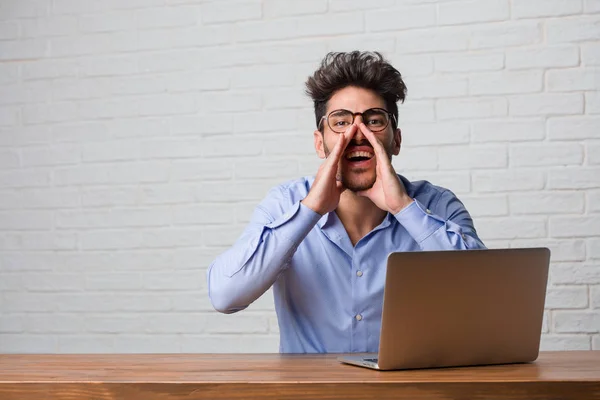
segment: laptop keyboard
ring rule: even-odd
[[[364,361],[376,363],[378,363],[378,358],[365,358]]]

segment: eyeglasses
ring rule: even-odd
[[[323,116],[319,122],[318,126],[319,130],[323,119],[327,120],[328,125],[333,132],[340,134],[345,132],[348,127],[353,123],[357,115],[361,115],[364,124],[373,132],[380,132],[387,128],[391,119],[392,119],[396,122],[395,116],[387,110],[380,108],[372,108],[361,112],[354,113],[348,110],[342,109],[331,111],[327,116]]]

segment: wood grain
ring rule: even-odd
[[[222,354],[153,354],[75,355],[0,355],[0,400],[54,399],[226,399],[258,398],[265,399],[360,399],[368,398],[389,399],[574,399],[600,399],[600,351],[575,352],[542,352],[536,363],[456,368],[380,372],[338,363],[336,355]]]

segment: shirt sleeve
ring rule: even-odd
[[[270,288],[282,270],[286,268],[299,245],[322,216],[298,201],[292,205],[283,213],[275,211],[281,209],[281,204],[286,202],[285,195],[279,190],[273,190],[267,198],[256,207],[250,222],[234,245],[215,259],[208,269],[207,274],[208,295],[215,310],[225,313],[231,313],[244,309]],[[273,214],[281,214],[274,218]]]
[[[434,212],[426,207],[416,199],[408,206],[395,215],[396,218],[423,250],[451,250],[474,249],[484,249],[485,245],[478,237],[471,217],[461,201],[450,190],[445,190],[439,197]]]

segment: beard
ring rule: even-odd
[[[342,159],[341,181],[345,189],[355,192],[364,191],[370,189],[375,183],[377,177],[376,172],[376,165],[372,168],[352,168],[346,164],[347,159],[343,158]],[[389,160],[392,160],[392,143],[384,143],[383,146]],[[323,142],[325,154],[328,158],[330,152],[325,142]],[[357,145],[357,143],[351,141],[347,146]],[[376,158],[375,154],[372,158]]]

